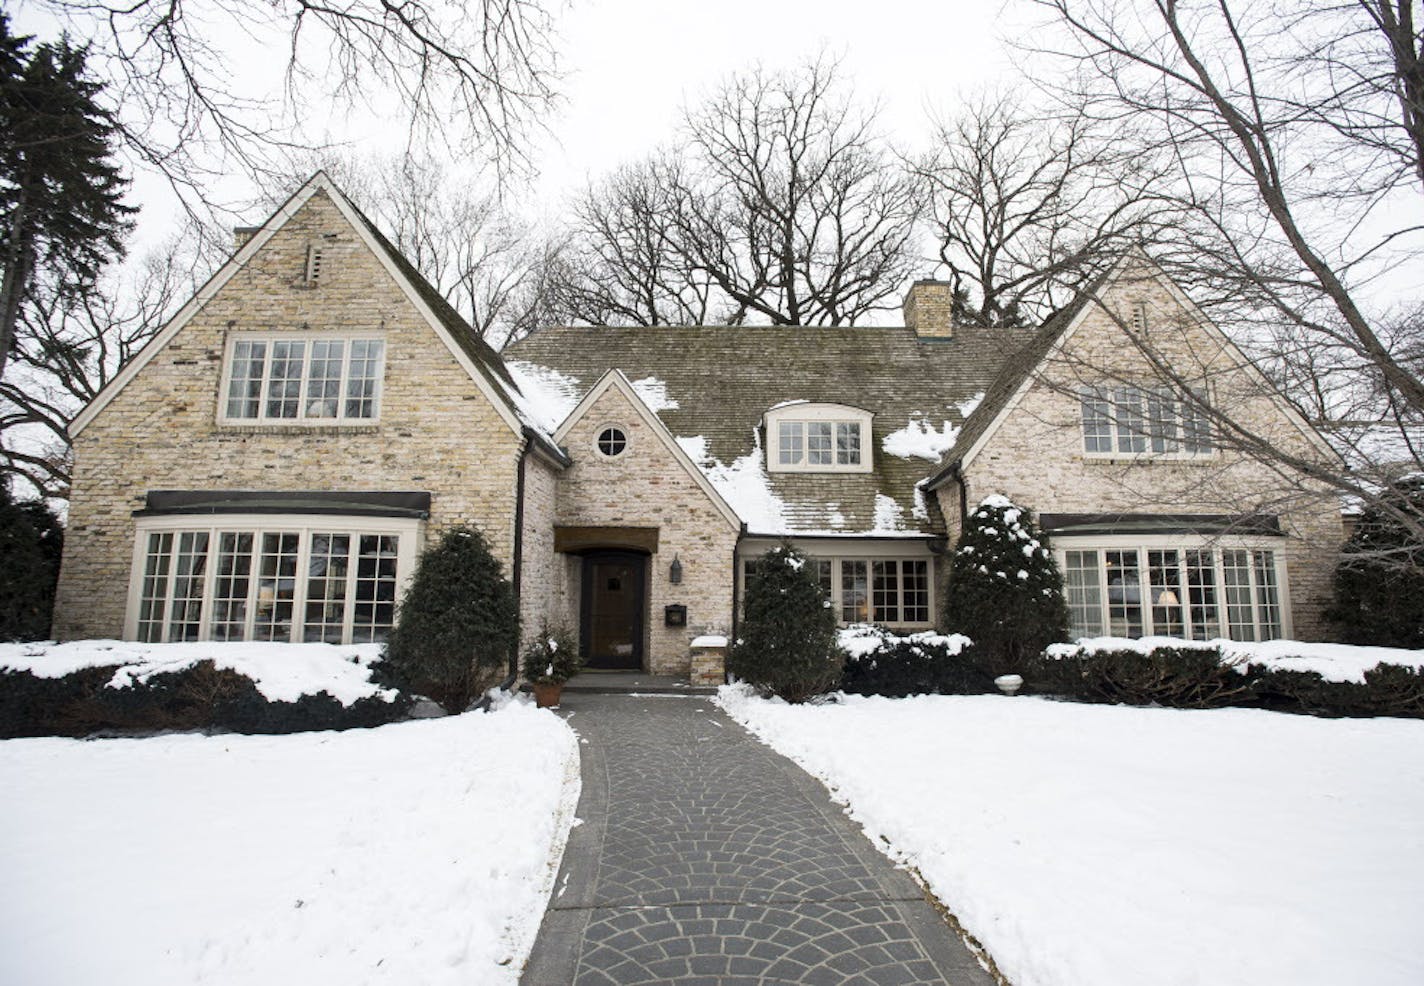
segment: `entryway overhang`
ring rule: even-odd
[[[657,554],[659,527],[583,526],[554,525],[554,550],[561,553],[577,554],[593,551],[624,550],[648,554]]]

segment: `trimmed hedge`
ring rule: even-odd
[[[176,671],[159,673],[123,688],[106,688],[117,666],[86,668],[61,677],[43,678],[26,671],[0,670],[0,739],[57,735],[77,737],[106,732],[217,730],[256,734],[274,734],[376,726],[404,718],[413,704],[404,693],[389,703],[376,696],[360,699],[345,707],[327,692],[303,696],[295,702],[267,700],[249,678],[229,669],[218,669],[212,661],[202,661]]]
[[[899,698],[919,694],[980,694],[997,692],[992,676],[943,635],[922,633],[901,637],[877,628],[874,633],[880,639],[876,649],[866,654],[849,656],[843,666],[841,689],[848,693]]]
[[[1041,656],[1027,675],[1025,690],[1083,701],[1200,709],[1236,706],[1329,717],[1394,716],[1424,718],[1424,669],[1384,663],[1364,673],[1364,682],[1334,682],[1313,671],[1283,670],[1256,664],[1241,665],[1227,660],[1219,647],[1158,647],[1146,654],[1129,649],[1076,652],[1060,657]]]

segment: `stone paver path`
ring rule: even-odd
[[[948,983],[957,986],[988,986],[993,982],[926,900],[913,880],[880,855],[810,775],[760,743],[706,699],[565,693],[564,711],[581,737],[582,795],[561,871],[522,982],[526,986],[667,983]]]

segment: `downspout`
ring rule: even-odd
[[[526,425],[523,444],[519,453],[515,497],[513,548],[511,572],[516,614],[520,613],[522,586],[522,549],[527,458],[533,446],[533,440]],[[509,668],[507,677],[498,685],[499,691],[511,691],[518,678],[518,659],[520,640],[518,633],[509,655]],[[475,708],[480,711],[488,711],[491,697],[487,694],[476,703]]]
[[[731,636],[730,645],[735,648],[738,639],[739,619],[741,604],[741,567],[739,563],[739,552],[740,546],[747,533],[747,526],[745,522],[740,524],[736,540],[734,544],[732,563],[733,577],[733,602]]]

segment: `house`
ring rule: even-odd
[[[73,422],[74,486],[54,626],[58,638],[119,636],[147,640],[379,640],[389,629],[420,550],[448,526],[468,523],[484,531],[517,589],[526,633],[549,621],[575,629],[591,666],[687,675],[693,638],[733,631],[747,564],[785,538],[806,550],[842,619],[925,629],[938,623],[946,547],[979,497],[999,492],[1036,511],[1056,541],[1076,627],[1086,633],[1317,637],[1341,527],[1338,508],[1326,492],[1239,452],[1210,412],[1225,407],[1257,437],[1316,456],[1332,453],[1147,256],[1134,252],[1037,331],[955,327],[947,284],[919,281],[906,298],[904,328],[661,327],[541,329],[498,354],[483,342],[324,174],[318,173],[237,248],[230,260]],[[1172,368],[1164,386],[1152,361]]]

